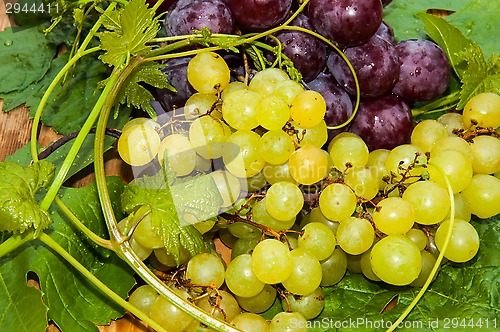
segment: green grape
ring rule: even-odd
[[[271,130],[267,132],[261,137],[258,148],[259,152],[261,156],[267,163],[275,165],[282,164],[288,161],[290,157],[295,150],[295,147],[293,141],[288,134],[280,129],[278,130]]]
[[[468,142],[462,138],[457,136],[449,136],[442,138],[435,142],[432,147],[430,151],[430,155],[431,157],[441,152],[441,151],[450,149],[459,151],[463,153],[472,160],[473,156],[471,148]]]
[[[357,274],[361,274],[362,272],[360,260],[361,260],[362,254],[356,255],[346,254],[347,264],[347,271],[350,273]]]
[[[128,299],[128,302],[136,307],[149,316],[150,314],[151,308],[153,304],[159,296],[155,289],[149,285],[146,284],[139,287],[134,290],[130,295]]]
[[[213,254],[209,253],[200,253],[191,258],[187,263],[186,272],[186,278],[196,285],[205,285],[203,286],[213,285],[218,288],[223,284],[225,275],[225,266],[221,259]]]
[[[214,332],[214,330],[201,322],[197,320],[194,320],[187,326],[183,332]]]
[[[267,332],[269,324],[263,317],[257,314],[249,312],[244,312],[234,317],[231,323],[234,327],[242,331],[249,332]]]
[[[386,187],[387,183],[385,180],[389,178],[389,174],[385,166],[385,162],[390,151],[386,149],[377,149],[370,152],[366,166],[371,168],[373,172],[375,172],[378,182],[379,190],[383,190]]]
[[[230,173],[226,171],[217,171],[209,173],[213,179],[220,193],[223,200],[222,207],[228,207],[235,203],[240,196],[241,188],[241,184],[239,179]]]
[[[224,143],[231,133],[230,128],[221,121],[208,116],[204,116],[197,119],[192,122],[189,131],[189,140],[199,155],[206,159],[214,159],[222,156],[223,143]]]
[[[142,166],[152,161],[157,155],[160,144],[160,138],[156,130],[147,122],[143,122],[143,123],[126,126],[125,130],[123,130],[118,141],[117,146],[118,152],[123,161],[132,166]]]
[[[283,99],[288,105],[292,104],[293,99],[299,94],[304,91],[304,86],[299,83],[293,80],[287,79],[289,80],[284,80],[277,83],[274,90],[274,95],[278,97]]]
[[[241,178],[247,178],[258,174],[264,167],[266,163],[258,151],[258,146],[261,138],[256,132],[245,130],[238,130],[229,136],[226,141],[223,148],[222,155],[223,161],[228,171],[234,175]]]
[[[422,262],[421,271],[419,275],[414,281],[410,283],[410,286],[417,287],[421,287],[424,285],[428,278],[435,264],[437,259],[434,255],[429,252],[424,250],[425,251],[421,251],[421,260]],[[434,278],[435,279],[437,275],[437,273]]]
[[[140,260],[144,261],[145,260],[152,254],[153,250],[152,248],[142,246],[141,244],[137,242],[134,238],[130,238],[129,241],[131,247]],[[129,221],[128,219],[124,219],[117,224],[118,228],[123,235],[128,235],[131,225],[129,225]]]
[[[252,221],[270,228],[278,232],[289,229],[294,225],[296,217],[294,217],[287,221],[283,221],[276,219],[269,214],[266,208],[266,198],[264,197],[263,199],[257,202],[253,205],[252,214]]]
[[[467,102],[463,110],[463,122],[467,128],[473,125],[485,128],[490,127],[494,129],[500,126],[500,95],[490,92],[485,92],[474,96]]]
[[[472,166],[474,173],[487,174],[492,174],[500,170],[500,139],[492,136],[476,136],[473,140],[470,146],[471,148],[473,158],[472,159]]]
[[[353,166],[365,166],[368,160],[369,154],[368,148],[366,144],[359,136],[355,135],[350,135],[341,137],[334,141],[334,142],[329,149],[329,152],[332,158],[334,166],[340,171],[344,171],[348,165]]]
[[[290,122],[296,133],[291,136],[297,146],[312,145],[320,148],[327,142],[328,138],[328,131],[326,123],[323,119],[317,125],[310,128],[304,128],[298,125],[292,121]]]
[[[470,204],[465,198],[462,193],[456,193],[458,194],[454,194],[455,210],[455,218],[460,219],[467,221],[471,221],[471,208]],[[451,215],[451,209],[450,211],[445,219],[450,219]]]
[[[327,155],[319,148],[312,145],[304,145],[292,153],[288,162],[290,173],[294,180],[301,184],[310,185],[320,181],[326,177],[329,169]]]
[[[284,163],[279,165],[266,164],[262,171],[263,174],[267,182],[272,185],[278,182],[284,181],[287,182],[296,183],[296,182],[291,175],[289,170],[289,166],[288,161]]]
[[[327,151],[331,151],[332,148],[336,141],[342,138],[349,137],[360,138],[357,134],[350,132],[341,132],[333,137],[330,141],[327,148]]]
[[[163,161],[165,152],[167,153],[170,168],[175,172],[177,176],[184,176],[190,174],[195,169],[196,163],[196,152],[188,138],[181,134],[173,134],[164,138],[161,142],[158,151],[158,158],[160,165],[164,165]]]
[[[281,299],[281,302],[283,310],[286,311],[298,312],[303,315],[305,319],[309,320],[314,318],[318,316],[324,308],[325,300],[324,294],[322,289],[323,288],[319,287],[309,294],[301,296],[291,294],[287,294],[286,297]]]
[[[275,219],[283,221],[287,221],[296,217],[303,207],[304,201],[303,195],[299,187],[293,183],[281,181],[270,186],[266,194],[266,198],[265,205],[268,212]]]
[[[379,184],[378,180],[377,175],[373,168],[365,166],[354,166],[356,167],[349,168],[346,173],[344,179],[346,185],[353,189],[356,195],[365,199],[366,200],[371,200],[378,194],[379,190]]]
[[[166,251],[167,250],[163,247],[164,248],[159,248],[154,250],[154,255],[158,261],[162,264],[167,267],[176,267],[181,264],[185,264],[191,259],[191,255],[189,251],[183,247],[180,248],[180,260],[178,265],[177,263],[174,256]]]
[[[260,229],[247,223],[241,222],[237,222],[231,223],[227,228],[230,232],[232,234],[236,237],[240,239],[252,239],[256,237],[261,237],[262,233]]]
[[[437,119],[437,120],[445,126],[450,136],[451,135],[456,135],[455,132],[457,132],[461,130],[465,130],[467,129],[465,125],[464,126],[463,118],[461,113],[446,113],[442,115]]]
[[[307,332],[307,321],[301,313],[297,312],[280,312],[274,316],[269,324],[269,328],[268,332]]]
[[[252,270],[258,279],[267,284],[274,284],[282,282],[288,278],[293,273],[294,264],[291,253],[285,244],[275,239],[265,239],[256,245],[252,254]]]
[[[256,73],[251,80],[249,84],[249,89],[258,93],[263,96],[268,96],[274,93],[275,90],[278,83],[284,81],[288,81],[289,79],[288,75],[282,70],[277,68],[267,68],[263,70]]]
[[[316,91],[310,90],[305,90],[298,94],[293,100],[290,106],[290,115],[294,122],[301,127],[306,128],[311,128],[319,124],[324,118],[326,111],[326,104],[322,95]]]
[[[305,295],[309,294],[319,287],[322,279],[322,271],[321,266],[318,260],[314,255],[299,247],[298,249],[295,249],[290,252],[293,260],[293,267],[291,275],[285,280],[282,283],[286,290],[297,295]]]
[[[155,249],[163,247],[164,243],[159,231],[154,228],[152,223],[151,214],[147,214],[139,223],[136,227],[133,233],[131,238],[138,242],[137,243],[145,248],[151,249]]]
[[[217,230],[217,234],[222,243],[226,246],[230,248],[233,248],[238,238],[233,235],[227,228],[220,228]],[[219,224],[218,227],[220,226]]]
[[[281,98],[274,95],[270,95],[259,100],[259,101],[256,107],[256,118],[259,125],[268,130],[281,130],[284,125],[286,124],[290,117],[290,108],[286,102],[286,101]]]
[[[231,258],[233,259],[240,255],[252,253],[256,245],[259,243],[261,236],[256,237],[248,239],[244,239],[238,238],[237,239],[232,247],[231,254]]]
[[[446,218],[450,210],[451,204],[449,195],[446,189],[431,181],[419,181],[409,185],[407,189],[404,192],[402,198],[411,204],[415,213],[415,222],[424,225],[431,225],[439,223]]]
[[[416,124],[412,131],[411,138],[411,144],[419,147],[422,151],[426,152],[430,152],[433,144],[442,138],[448,137],[448,132],[445,126],[441,123],[436,120],[424,120]]]
[[[239,89],[226,96],[222,104],[222,112],[224,120],[233,128],[240,130],[249,130],[253,129],[259,125],[258,120],[257,113],[262,97],[257,93],[248,89]]]
[[[385,162],[386,169],[389,174],[394,176],[394,180],[399,181],[402,179],[402,175],[409,166],[418,164],[419,165],[425,164],[425,156],[423,151],[417,146],[410,144],[404,144],[396,147],[389,152]],[[414,177],[420,176],[425,170],[425,168],[419,167],[413,167],[408,173],[409,176]],[[408,178],[404,183],[411,183],[417,181],[419,178]]]
[[[454,262],[461,263],[468,261],[474,257],[478,251],[479,247],[479,236],[475,228],[469,223],[463,220],[455,219],[452,230],[450,239],[444,255],[447,259]],[[443,252],[444,244],[451,224],[451,220],[445,220],[438,228],[435,234],[435,243],[440,252]]]
[[[126,131],[131,127],[135,126],[136,125],[145,125],[150,126],[156,131],[158,131],[161,127],[159,123],[154,120],[150,118],[142,117],[137,117],[139,118],[134,118],[129,121],[123,126],[122,131]]]
[[[233,294],[243,297],[250,297],[255,296],[263,290],[265,283],[259,280],[252,271],[252,256],[249,254],[242,254],[231,260],[227,267],[225,277],[226,285]]]
[[[361,256],[360,261],[359,261],[362,274],[367,278],[373,281],[381,281],[381,279],[373,272],[371,264],[371,258],[370,260],[371,254],[371,249],[370,249],[361,254]]]
[[[203,172],[204,173],[210,171],[212,168],[212,161],[208,159],[203,158],[201,155],[197,154],[196,155],[195,170],[199,172]]]
[[[211,316],[218,318],[221,320],[229,322],[242,312],[236,299],[232,294],[228,292],[223,290],[219,290],[216,295],[205,296],[196,302],[196,305],[204,311],[211,314]],[[216,307],[213,303],[217,303]]]
[[[335,235],[340,222],[338,222],[329,220],[329,219],[324,216],[319,207],[320,206],[317,206],[312,209],[301,221],[299,226],[300,226],[301,230],[306,224],[314,222],[319,222],[324,224],[328,226],[332,231]]]
[[[234,82],[230,82],[222,92],[221,97],[222,100],[225,100],[229,94],[230,95],[233,92],[243,89],[247,89],[248,87],[245,83],[238,81],[232,81]]]
[[[416,245],[404,235],[397,234],[395,235],[389,235],[383,238],[375,244],[372,249],[370,258],[373,272],[383,281],[389,284],[400,286],[409,284],[417,278],[421,270],[421,255]]]
[[[345,252],[341,249],[337,247],[333,252],[327,259],[320,261],[321,266],[322,270],[322,275],[321,286],[332,286],[339,282],[344,276],[346,272],[347,268],[347,256]]]
[[[305,225],[302,229],[302,234],[298,238],[298,244],[299,248],[304,250],[310,253],[315,256],[317,260],[323,260],[329,257],[333,252],[335,248],[336,244],[336,240],[335,235],[331,229],[326,225],[320,222],[312,222]]]
[[[187,71],[187,79],[196,91],[204,93],[215,93],[224,89],[229,84],[230,78],[230,70],[226,62],[219,54],[212,52],[201,52],[196,55],[189,61]]]
[[[416,218],[415,210],[410,202],[400,197],[388,197],[388,198],[381,200],[377,205],[372,215],[375,226],[382,232],[386,234],[404,234],[412,228],[415,222]]]
[[[321,193],[319,199],[319,206],[324,216],[333,221],[338,221],[340,222],[350,217],[355,211],[357,204],[357,198],[354,192],[347,186],[341,183],[334,183],[327,186]]]
[[[185,103],[183,111],[184,111],[184,116],[188,119],[194,119],[206,114],[211,110],[213,105],[217,102],[217,98],[216,94],[212,93],[201,93],[197,92],[190,96]]]
[[[241,184],[242,192],[257,192],[264,188],[264,187],[267,183],[267,181],[264,175],[263,171],[264,169],[262,171],[253,176],[246,178],[239,178]]]
[[[354,217],[351,217],[341,222],[337,230],[337,244],[347,253],[353,255],[359,255],[366,251],[372,246],[375,236],[374,229],[370,222],[366,219]]]
[[[194,228],[195,228],[201,233],[199,234],[203,234],[207,233],[213,229],[217,221],[213,219],[209,219],[204,221],[200,221],[193,216],[189,214],[184,214],[184,220],[189,219],[193,219],[193,221],[187,221],[192,224]]]
[[[473,172],[471,160],[466,155],[459,151],[453,150],[445,150],[438,153],[430,158],[430,164],[427,170],[430,180],[440,185],[444,188],[446,188],[446,183],[442,175],[435,167],[439,167],[447,176],[454,193],[457,193],[462,191],[471,183]]]
[[[492,217],[500,213],[500,179],[491,175],[479,174],[473,175],[473,177],[469,186],[462,191],[463,196],[470,205],[471,213],[483,219]]]
[[[414,242],[420,251],[424,250],[426,248],[428,241],[427,235],[421,230],[416,228],[412,228],[404,235],[408,238],[413,242]]]
[[[181,332],[190,324],[194,321],[194,318],[180,309],[173,305],[169,300],[162,296],[158,296],[156,300],[152,305],[150,311],[150,317],[156,322],[168,331],[177,332]],[[178,295],[178,296],[187,301],[190,299],[190,295],[186,291],[179,289],[173,289],[172,291]]]
[[[272,306],[276,299],[277,292],[275,288],[270,284],[266,284],[261,292],[255,296],[251,297],[243,297],[235,296],[241,308],[249,312],[256,313],[261,313],[267,310]]]

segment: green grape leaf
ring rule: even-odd
[[[215,183],[210,175],[201,175],[185,178],[173,182],[169,173],[160,172],[154,176],[145,176],[134,180],[126,187],[122,196],[122,207],[125,212],[132,213],[142,206],[149,206],[154,232],[162,237],[167,251],[174,256],[177,262],[180,258],[180,250],[181,246],[188,250],[192,255],[208,250],[207,244],[197,229],[187,221],[187,214],[201,222],[216,216],[222,203],[222,199]]]
[[[13,162],[4,162],[0,163],[0,231],[6,231],[18,233],[22,233],[28,229],[43,230],[52,223],[51,218],[48,213],[40,208],[35,198],[35,195],[39,189],[48,187],[54,175],[55,166],[47,161],[42,161],[34,164],[30,167],[25,167]]]
[[[104,17],[103,26],[108,30],[99,34],[101,46],[105,53],[99,57],[103,62],[112,66],[119,66],[128,61],[132,55],[141,55],[146,53],[151,50],[152,46],[146,45],[151,39],[155,38],[160,28],[158,21],[155,17],[155,12],[147,6],[144,0],[132,0],[124,7],[113,11]]]
[[[40,242],[31,241],[0,259],[0,280],[10,281],[5,287],[17,297],[0,296],[0,323],[1,327],[16,326],[10,331],[45,331],[47,320],[51,320],[63,331],[81,332],[98,331],[97,325],[105,325],[125,314],[125,310],[111,300],[60,257]],[[129,291],[135,284],[134,273],[123,261],[107,249],[99,248],[74,227],[59,209],[54,206],[50,211],[54,224],[45,231],[86,268],[121,297],[126,298]],[[102,236],[106,236],[107,232],[100,206],[96,186],[92,184],[82,188],[63,188],[60,192],[61,199],[88,228]],[[117,206],[124,185],[119,178],[109,177],[107,183],[117,218],[123,217]],[[40,286],[40,291],[26,286],[27,274],[35,274]],[[22,305],[28,296],[33,302],[28,305]],[[0,285],[0,295],[4,292]],[[48,308],[48,316],[46,310],[42,304]],[[19,294],[25,294],[23,298]]]

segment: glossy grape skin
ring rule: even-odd
[[[462,263],[470,260],[475,256],[479,248],[479,235],[473,226],[469,223],[459,219],[454,220],[454,221],[451,233],[451,237],[445,252],[444,253],[444,257],[454,262]],[[443,251],[445,241],[451,224],[451,220],[446,220],[438,228],[435,235],[435,241],[437,248],[441,251]]]
[[[382,95],[391,89],[398,78],[399,72],[399,59],[395,47],[388,41],[378,36],[374,36],[361,45],[345,48],[344,53],[353,67],[358,79],[361,97],[377,97]],[[356,95],[356,89],[353,75],[346,62],[335,52],[330,52],[327,62],[327,66],[330,72],[340,85],[351,95]]]
[[[500,126],[500,96],[494,93],[486,92],[477,95],[470,99],[466,104],[463,111],[463,120],[464,124],[467,128],[475,123],[476,126],[483,127],[490,127],[494,129]]]
[[[308,15],[317,31],[321,34],[341,45],[348,46],[359,44],[367,40],[374,35],[382,21],[383,9],[381,0],[310,0],[308,8]]]
[[[309,294],[304,296],[300,296],[289,294],[286,297],[286,301],[284,297],[281,300],[282,307],[284,311],[288,311],[288,303],[290,306],[291,311],[301,313],[307,320],[312,319],[318,316],[324,307],[325,297],[322,288],[318,287],[318,288]]]
[[[184,330],[194,320],[191,316],[175,306],[166,298],[160,295],[153,304],[150,310],[151,314],[150,313],[151,318],[167,330],[175,332]],[[180,297],[187,301],[191,297],[185,290],[177,289],[172,290]]]
[[[467,202],[469,202],[471,213],[483,219],[492,217],[500,213],[500,179],[492,175],[480,174],[475,174],[472,178],[471,183],[463,190],[462,194]]]
[[[370,151],[377,149],[392,149],[399,145],[409,142],[411,133],[413,126],[413,119],[410,107],[403,101],[399,98],[391,94],[386,95],[373,99],[362,101],[355,117],[349,130],[358,135],[365,141]]]
[[[131,293],[129,297],[128,302],[135,306],[148,315],[149,315],[151,308],[153,304],[159,296],[157,292],[151,286],[146,284],[141,286],[137,288]]]
[[[432,42],[427,40],[404,40],[395,45],[400,61],[399,77],[392,90],[397,95],[409,103],[428,101],[433,99],[441,95],[448,88],[451,76],[451,69],[449,61],[445,53],[439,46]]]
[[[252,30],[261,30],[270,28],[276,26],[284,20],[290,10],[293,0],[248,0],[244,1],[238,0],[228,0],[227,2],[238,24],[247,29]]]
[[[396,43],[395,42],[394,31],[391,26],[390,26],[384,21],[382,21],[382,22],[375,34],[376,35],[386,40],[392,44]]]

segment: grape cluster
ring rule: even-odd
[[[479,94],[470,100],[462,113],[448,113],[435,120],[424,120],[415,125],[410,108],[411,103],[435,99],[447,88],[450,77],[450,65],[443,51],[433,43],[421,40],[394,42],[392,29],[382,21],[382,2],[373,0],[311,0],[307,12],[297,18],[292,24],[317,30],[342,48],[357,75],[361,99],[359,110],[349,125],[333,130],[327,128],[347,123],[352,115],[356,84],[348,66],[336,52],[326,52],[324,44],[306,41],[312,36],[298,31],[284,31],[276,35],[284,51],[302,72],[304,80],[299,84],[278,67],[255,71],[245,79],[234,79],[225,53],[202,52],[193,57],[173,61],[164,69],[178,93],[156,91],[158,103],[169,115],[157,119],[135,118],[123,128],[117,147],[122,159],[134,167],[169,167],[179,178],[201,173],[210,174],[222,198],[219,216],[211,220],[191,222],[210,243],[215,237],[231,250],[230,260],[223,261],[215,250],[192,256],[182,247],[180,263],[167,253],[147,214],[133,231],[129,241],[140,258],[148,261],[179,295],[204,310],[244,331],[297,331],[322,311],[324,304],[322,287],[335,286],[347,273],[361,273],[368,279],[398,286],[422,287],[428,279],[440,253],[451,262],[466,262],[474,257],[479,247],[479,235],[470,223],[471,215],[486,219],[500,213],[500,96],[490,93]],[[293,4],[288,0],[266,1],[197,0],[177,2],[166,18],[168,34],[187,33],[199,28],[200,21],[210,17],[210,29],[236,24],[242,30],[257,31],[275,26],[284,20]],[[208,329],[172,305],[146,285],[132,293],[129,300],[170,331],[202,331]],[[283,310],[269,322],[258,315],[271,307],[279,297]],[[192,19],[190,14],[209,7],[225,9]],[[119,228],[126,234],[131,226],[122,223]]]

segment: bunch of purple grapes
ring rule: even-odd
[[[393,29],[383,21],[383,8],[391,1],[371,0],[310,0],[304,11],[293,20],[290,24],[317,32],[335,44],[345,55],[351,67],[337,51],[312,35],[302,31],[282,30],[274,35],[283,44],[282,52],[291,59],[302,75],[305,87],[321,93],[327,104],[326,122],[328,126],[339,126],[350,120],[349,124],[328,133],[330,139],[340,132],[349,130],[363,138],[370,150],[382,148],[389,149],[408,142],[413,126],[413,121],[410,107],[413,103],[430,101],[442,95],[448,87],[451,76],[450,64],[443,50],[434,43],[427,40],[407,40],[395,41]],[[186,35],[206,27],[213,33],[228,34],[265,31],[281,24],[297,9],[299,4],[293,0],[178,0],[169,9],[165,18],[165,28],[168,35]],[[185,81],[185,68],[187,61],[175,61],[164,69],[177,91],[175,95],[165,90],[155,92],[155,96],[162,107],[169,110],[173,107],[181,107],[194,90]],[[357,114],[351,119],[355,97],[360,97],[360,105]],[[356,73],[359,95],[356,88],[356,81],[351,70]]]

